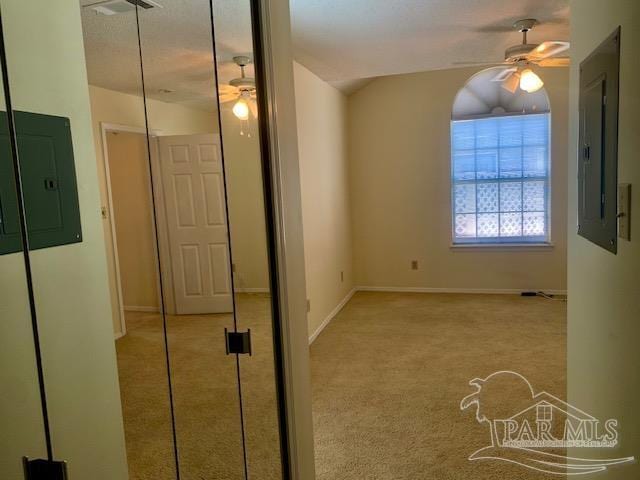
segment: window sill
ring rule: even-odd
[[[552,249],[556,246],[551,242],[545,242],[541,243],[513,243],[511,244],[507,243],[503,244],[497,243],[486,243],[450,244],[450,249],[455,250],[473,250],[477,249],[484,250],[525,250],[529,249],[534,250],[543,250]]]

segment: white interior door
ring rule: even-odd
[[[171,262],[176,314],[197,314],[231,312],[232,308],[231,274],[222,163],[219,136],[210,134],[197,135],[159,137],[160,160]]]

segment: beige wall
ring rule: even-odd
[[[159,130],[161,135],[185,135],[197,133],[216,133],[218,129],[216,113],[188,107],[178,104],[163,102],[148,98],[147,103],[150,130]],[[89,86],[92,112],[94,123],[94,132],[100,132],[99,122],[114,123],[134,127],[144,128],[145,124],[143,102],[142,97],[114,91],[94,86]]]
[[[268,265],[260,150],[257,131],[257,122],[252,119],[245,128],[245,135],[240,134],[240,122],[230,111],[232,104],[225,104],[222,115],[223,134],[222,138],[225,160],[226,178],[234,270],[235,291],[256,292],[267,292],[269,288]]]
[[[308,315],[309,331],[312,336],[332,312],[345,298],[353,288],[351,223],[347,152],[347,100],[344,95],[299,64],[294,63],[295,96],[302,199],[307,294],[311,307]]]
[[[93,86],[89,86],[93,132],[97,162],[101,205],[108,206],[107,189],[103,151],[101,123],[107,123],[144,129],[145,125],[143,97],[121,93]],[[189,108],[176,104],[171,104],[151,99],[147,101],[149,115],[149,128],[156,130],[162,135],[177,135],[201,133],[217,133],[217,123],[215,113]],[[103,219],[103,229],[107,254],[108,276],[113,328],[116,335],[121,334],[120,312],[119,314],[113,245],[111,239],[111,219]]]
[[[148,160],[145,135],[136,133],[120,132],[107,132],[107,140],[111,191],[113,200],[113,217],[115,225],[123,300],[125,310],[158,310],[158,288],[156,246],[153,232],[150,178],[148,171]]]
[[[640,456],[640,413],[637,400],[640,393],[640,377],[638,373],[640,354],[638,343],[640,336],[640,200],[640,177],[638,113],[640,109],[640,63],[638,59],[640,52],[640,3],[636,0],[575,0],[571,2],[572,45],[571,92],[570,98],[569,203],[568,228],[569,236],[568,281],[569,298],[568,311],[568,380],[569,402],[599,418],[617,418],[620,422],[620,446],[613,452],[597,452],[604,457]],[[577,202],[576,167],[577,163],[579,63],[618,26],[622,25],[618,160],[619,183],[633,183],[632,208],[632,241],[619,240],[618,255],[614,255],[576,235]],[[640,462],[612,469],[604,476],[608,480],[640,478]]]
[[[566,245],[567,107],[568,73],[565,69],[546,69],[541,73],[551,101],[552,113],[552,248],[515,247],[451,248],[450,175],[450,122],[452,105],[457,92],[477,69],[455,69],[378,78],[349,97],[349,151],[355,282],[357,286],[427,289],[496,290],[566,290]],[[411,260],[418,260],[419,270],[411,270]]]
[[[83,237],[81,243],[32,251],[32,266],[47,394],[55,457],[68,461],[69,478],[90,478],[98,480],[118,480],[128,478],[114,343],[112,339],[111,312],[108,290],[104,240],[101,226],[99,188],[93,139],[79,7],[77,0],[62,0],[52,3],[0,0],[11,81],[14,109],[66,117],[70,119]],[[36,413],[14,420],[25,424],[24,429],[10,429],[12,436],[34,431],[32,423],[40,428],[41,420]],[[8,470],[0,472],[1,478],[11,480],[23,478],[18,459],[14,458]],[[15,290],[21,295],[23,276],[18,264],[14,266]],[[11,394],[32,393],[32,389],[19,388],[14,392],[3,383],[3,391]],[[12,401],[31,406],[33,398],[17,397]],[[34,376],[24,376],[19,382],[31,385],[35,382]],[[24,337],[22,347],[28,354],[32,344]],[[3,263],[2,277],[11,276]],[[43,454],[30,447],[29,454]],[[3,421],[3,438],[8,435]],[[17,325],[24,333],[28,327]],[[15,372],[24,372],[22,365]]]

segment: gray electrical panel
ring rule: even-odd
[[[77,188],[70,123],[69,118],[15,111],[14,116],[19,158],[21,170],[29,243],[30,249],[39,249],[83,241],[82,240]],[[18,208],[15,185],[13,163],[10,145],[6,112],[0,112],[0,255],[22,251]]]
[[[578,234],[596,244],[612,252],[617,254],[617,163],[619,83],[620,27],[580,64],[579,125],[578,186]]]

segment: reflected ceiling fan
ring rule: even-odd
[[[512,27],[523,34],[522,43],[506,49],[504,62],[496,62],[495,65],[506,65],[510,68],[504,69],[494,77],[491,81],[502,82],[502,87],[513,93],[519,88],[529,93],[537,92],[545,84],[531,68],[532,65],[543,67],[567,67],[570,63],[570,58],[565,56],[558,57],[559,54],[568,50],[570,46],[569,42],[561,41],[545,41],[539,44],[528,44],[527,35],[539,21],[535,19],[523,19],[515,22]],[[478,62],[475,64],[494,64],[490,62]]]
[[[245,68],[251,61],[249,57],[245,56],[234,56],[233,61],[240,67],[241,75],[239,78],[235,78],[229,81],[229,84],[223,84],[219,85],[219,98],[221,103],[236,102],[232,109],[235,116],[241,120],[248,120],[250,112],[254,118],[257,118],[256,89],[254,78],[247,77],[245,73]]]

